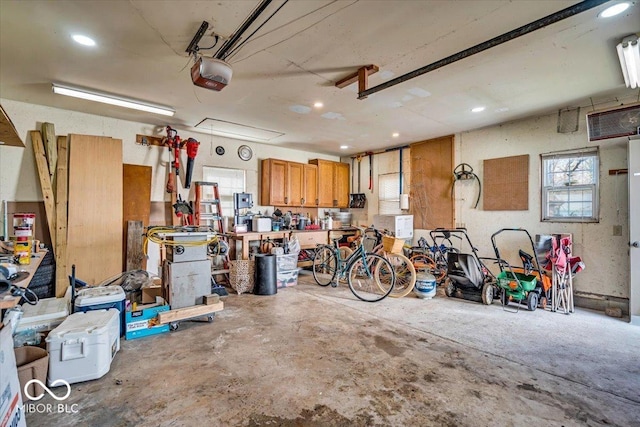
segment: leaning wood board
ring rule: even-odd
[[[56,283],[55,288],[56,297],[60,298],[64,296],[69,284],[67,266],[67,212],[68,190],[68,143],[66,135],[57,137],[57,155],[55,199],[56,205],[56,246],[54,249],[56,264]]]
[[[122,140],[105,137],[71,134],[69,138],[69,165],[67,265],[76,265],[76,274],[78,278],[92,285],[97,284],[117,274],[122,272],[122,180],[123,174],[122,151]]]
[[[454,224],[454,204],[451,195],[453,160],[453,135],[416,143],[410,145],[411,167],[411,212],[414,216],[414,228],[418,229],[451,228]]]
[[[40,131],[31,131],[30,133],[34,154],[42,191],[45,207],[48,227],[52,244],[55,249],[56,241],[55,221],[56,219],[55,212],[55,200],[47,163],[44,144],[41,133]]]

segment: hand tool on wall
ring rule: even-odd
[[[477,208],[480,199],[482,188],[481,182],[478,176],[473,172],[473,168],[467,163],[461,163],[455,167],[453,171],[453,178],[454,178],[451,189],[451,197],[454,198],[454,191],[456,182],[462,180],[473,180],[477,181],[479,186],[478,195],[475,203],[474,208]]]
[[[188,189],[190,187],[195,158],[197,155],[198,148],[201,143],[193,138],[189,138],[186,142],[186,146],[187,156],[188,157],[186,170],[185,183],[184,187]]]
[[[180,150],[185,144],[177,134],[177,131],[169,126],[166,127],[167,136],[164,140],[165,145],[167,145],[170,151],[173,151],[174,155],[174,159],[172,165],[170,162],[170,169],[169,176],[167,181],[166,190],[169,193],[176,191],[176,184],[179,173],[180,160],[179,160]]]

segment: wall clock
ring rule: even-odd
[[[238,157],[244,161],[249,161],[252,157],[252,151],[250,147],[246,145],[243,145],[238,148]]]

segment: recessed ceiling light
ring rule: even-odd
[[[96,44],[94,40],[86,36],[77,34],[72,36],[73,40],[82,45],[87,46],[95,46]]]
[[[485,107],[481,106],[477,107],[476,107],[471,110],[472,112],[477,113],[481,112],[485,110]]]
[[[392,137],[396,138],[399,137],[399,133],[396,132],[392,134]]]
[[[599,17],[606,18],[612,17],[621,13],[628,9],[630,7],[630,3],[628,2],[622,2],[613,5],[607,8],[598,15]]]
[[[321,102],[315,102],[314,105],[314,107],[319,108],[323,107],[323,103]]]
[[[340,149],[344,149],[342,150],[347,149],[350,148],[346,145],[342,145],[341,144]]]

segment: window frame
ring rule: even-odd
[[[581,150],[575,150],[540,154],[541,168],[541,179],[540,184],[541,194],[540,217],[542,222],[577,223],[599,223],[600,207],[599,201],[600,195],[600,160],[599,147],[595,147]],[[572,159],[582,157],[593,157],[595,162],[593,169],[593,182],[588,184],[581,184],[558,186],[551,183],[547,183],[547,162],[559,159]],[[568,189],[567,195],[581,191],[590,190],[592,195],[592,205],[591,216],[553,216],[548,214],[549,210],[550,198],[549,196],[552,192],[564,189]]]
[[[400,207],[400,172],[389,172],[391,173],[378,174],[378,215],[401,215],[404,213]],[[388,177],[394,179],[395,182],[392,183],[395,187],[393,198],[382,198],[380,193],[385,186],[381,182],[384,178],[382,177]],[[381,213],[382,202],[387,202],[390,204],[394,202],[396,203],[396,207],[390,212],[385,211],[385,213]],[[397,199],[395,192],[397,189]],[[404,181],[404,172],[402,175]]]

